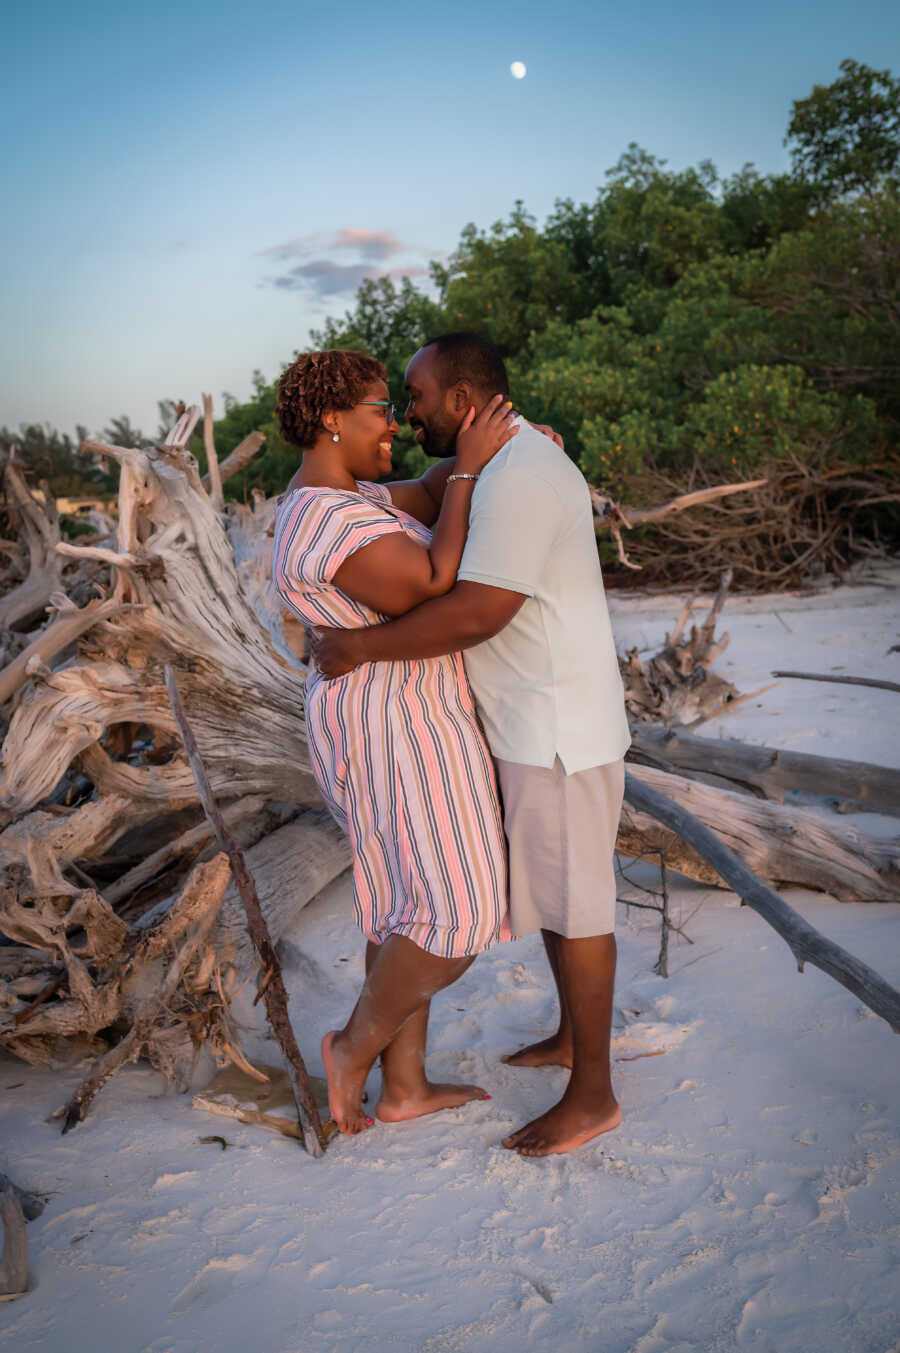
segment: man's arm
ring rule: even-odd
[[[422,604],[393,621],[364,628],[347,630],[319,629],[313,630],[311,658],[326,677],[340,676],[365,662],[437,657],[472,647],[494,636],[509,623],[527,598],[523,593],[468,581],[460,581],[445,595]]]

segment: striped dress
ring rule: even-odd
[[[406,936],[427,952],[447,958],[472,955],[508,936],[505,846],[493,765],[477,718],[460,653],[439,658],[366,664],[337,679],[325,680],[311,664],[306,683],[307,732],[316,778],[330,811],[351,840],[356,917],[367,940],[381,944],[391,933]],[[357,493],[323,487],[299,488],[283,498],[276,517],[272,577],[283,603],[306,625],[348,628],[371,625],[389,618],[351,599],[331,581],[342,563],[355,551],[382,536],[402,531],[426,547],[432,535],[426,527],[393,505],[385,487],[360,480]]]

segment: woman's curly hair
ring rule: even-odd
[[[277,414],[282,435],[287,442],[302,449],[312,447],[323,427],[322,417],[330,411],[351,409],[361,400],[368,386],[377,380],[387,381],[387,371],[381,362],[361,352],[346,350],[323,350],[303,354],[283,372],[278,385]]]

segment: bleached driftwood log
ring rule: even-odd
[[[303,908],[352,863],[349,842],[326,809],[305,809],[298,817],[264,838],[247,852],[248,866],[255,880],[264,917],[275,945],[289,933]],[[216,942],[217,948],[239,977],[253,970],[255,957],[235,886],[230,883],[220,915]]]
[[[815,930],[774,892],[758,879],[740,858],[682,804],[673,802],[652,785],[638,782],[630,772],[626,777],[625,798],[630,807],[657,820],[696,850],[740,897],[766,920],[786,941],[794,954],[801,972],[806,961],[819,968],[859,997],[865,1004],[888,1022],[894,1031],[900,1033],[900,993],[871,968]]]
[[[762,879],[777,886],[796,885],[824,891],[843,901],[900,902],[900,842],[872,837],[845,823],[828,821],[801,808],[771,803],[647,766],[629,764],[631,776],[671,799],[708,827]],[[702,882],[719,884],[715,869],[672,831],[626,804],[621,821],[616,850],[634,856],[664,848],[668,867]]]
[[[686,773],[697,772],[704,778],[715,777],[722,788],[749,786],[775,802],[783,802],[786,792],[808,793],[837,800],[842,810],[857,809],[900,817],[900,770],[869,763],[857,762],[744,743],[731,739],[704,738],[680,728],[636,723],[632,731],[633,750],[648,753],[660,768],[677,770]]]
[[[200,485],[195,463],[184,447],[192,423],[186,413],[170,445],[145,451],[88,443],[121,463],[119,530],[115,552],[62,544],[59,551],[74,557],[103,556],[116,573],[113,600],[129,604],[129,611],[95,625],[89,638],[93,650],[61,671],[41,674],[24,693],[10,723],[0,769],[0,811],[17,816],[44,800],[76,758],[101,793],[124,792],[137,799],[152,798],[163,804],[197,797],[190,772],[180,754],[165,764],[129,764],[111,757],[102,743],[112,728],[124,724],[150,729],[162,744],[171,743],[174,726],[160,673],[166,660],[176,665],[186,704],[216,795],[224,800],[260,793],[289,802],[312,803],[318,800],[303,734],[301,671],[275,650],[240,586],[224,525]]]
[[[165,952],[175,941],[182,941],[161,982],[156,984],[137,1004],[132,1014],[128,1031],[110,1051],[100,1058],[65,1106],[63,1114],[63,1134],[82,1120],[95,1096],[119,1069],[144,1053],[164,1066],[172,1050],[166,1047],[166,1034],[171,1027],[171,1006],[183,985],[196,1002],[195,1014],[201,1017],[194,1022],[198,1044],[201,1037],[209,1039],[212,1031],[211,1011],[203,1009],[201,1002],[209,987],[216,956],[208,942],[227,886],[229,871],[228,857],[221,853],[209,863],[197,866],[184,890],[178,906],[160,929],[143,940],[143,962],[137,961],[138,968]],[[194,964],[198,970],[191,979],[190,971]]]
[[[62,592],[54,592],[48,600],[56,607],[58,615],[22,651],[17,658],[0,669],[0,705],[4,704],[28,679],[30,675],[48,665],[96,624],[122,613],[126,605],[115,600],[93,601],[80,608],[74,606]]]
[[[308,638],[304,626],[282,606],[271,577],[271,569],[275,513],[278,499],[266,499],[259,490],[253,490],[250,505],[230,504],[226,527],[239,579],[249,604],[263,627],[268,633],[275,649],[291,666],[306,662],[308,651]]]
[[[643,566],[635,563],[628,557],[621,532],[642,525],[661,521],[689,509],[738,493],[752,491],[766,484],[768,480],[764,478],[753,481],[718,485],[682,494],[664,503],[645,508],[627,507],[591,487],[591,496],[596,531],[609,530],[615,542],[619,561],[631,570],[639,571]]]
[[[2,894],[0,928],[16,945],[6,946],[0,1002],[0,1043],[30,1060],[53,1060],[67,1038],[80,1048],[115,1020],[136,1019],[131,992],[141,986],[140,963],[130,958],[128,982],[105,980],[106,969],[125,963],[135,936],[91,883],[87,868],[108,878],[112,853],[131,841],[111,890],[118,906],[183,851],[204,844],[195,831],[178,826],[155,850],[141,851],[137,832],[168,816],[176,826],[199,796],[179,747],[161,673],[166,660],[178,667],[182,691],[228,819],[238,822],[270,801],[297,806],[320,802],[309,768],[302,708],[302,669],[290,649],[277,653],[238,576],[224,520],[207,498],[186,445],[198,411],[184,413],[164,446],[146,451],[91,444],[122,466],[117,537],[112,549],[61,544],[59,554],[108,565],[115,581],[111,598],[59,617],[18,667],[7,673],[9,692],[19,688],[0,768]],[[347,846],[330,831],[297,822],[286,837],[266,842],[273,882],[262,893],[275,899],[275,938],[310,897],[347,865]],[[215,995],[219,1006],[228,1005],[223,985],[246,977],[233,896],[211,945],[222,990]],[[191,1042],[185,1018],[148,1042],[138,1027],[129,1046],[151,1047],[155,1063],[171,1071]],[[118,927],[101,955],[77,936],[102,923]],[[60,670],[50,670],[63,639],[67,648],[81,629],[80,652]],[[75,799],[70,809],[54,801],[67,782]],[[219,1041],[240,1055],[233,1030]]]
[[[69,823],[45,816],[57,833],[45,856],[33,855],[30,878],[23,857],[18,896],[7,855],[7,885],[0,899],[0,931],[17,943],[0,947],[0,1046],[34,1064],[55,1065],[65,1063],[67,1041],[73,1054],[104,1051],[96,1036],[116,1022],[127,1026],[134,1020],[138,1002],[160,984],[159,958],[193,923],[194,898],[209,866],[201,861],[175,897],[160,903],[134,924],[125,923],[98,891],[79,887],[61,875],[67,861],[61,833]],[[324,809],[308,810],[246,851],[249,868],[259,883],[260,904],[275,945],[291,930],[304,906],[350,864],[349,844]],[[247,980],[258,967],[238,894],[226,871],[207,953],[214,956],[215,986],[202,988],[214,1011],[224,1008],[224,1022],[204,1032],[204,1044],[219,1061],[231,1059],[243,1065],[237,1033],[227,1020],[228,994]],[[196,1045],[189,1021],[178,1018],[178,1008],[199,1011],[197,988],[183,1007],[170,1007],[171,1028],[154,1030],[150,1058],[163,1073],[184,1082]],[[98,837],[82,819],[83,834],[95,843]],[[75,832],[68,831],[69,848],[78,849]]]
[[[223,872],[221,862],[215,871],[207,864],[197,865],[175,906],[141,942],[96,890],[85,888],[70,900],[51,895],[24,902],[8,891],[0,906],[0,929],[16,943],[38,951],[44,958],[43,971],[33,969],[29,979],[4,981],[0,1003],[0,1042],[10,1051],[32,1062],[54,1063],[57,1040],[75,1036],[92,1039],[121,1019],[131,1025],[144,988],[159,985],[147,966],[190,927],[198,901],[218,889],[216,907],[220,906],[228,880],[227,862]]]
[[[212,395],[203,393],[202,398],[204,413],[204,446],[208,465],[209,495],[211,504],[215,510],[221,512],[224,507],[224,499],[222,487],[222,479],[214,440],[213,413]]]
[[[253,431],[229,454],[219,467],[220,480],[224,484],[229,478],[243,471],[259,450],[265,440],[265,435],[259,431]],[[211,489],[211,477],[209,473],[202,477],[201,484],[208,493]]]
[[[61,587],[62,563],[56,551],[60,538],[58,517],[54,500],[44,486],[44,504],[38,504],[29,489],[21,466],[11,459],[4,467],[4,488],[10,511],[20,520],[22,536],[27,549],[28,571],[26,579],[0,599],[0,629],[17,627],[41,617],[52,593]]]
[[[717,638],[716,626],[732,581],[730,568],[721,577],[718,591],[706,617],[700,625],[692,624],[689,633],[685,632],[696,598],[692,595],[684,604],[671,633],[667,633],[663,647],[644,665],[635,647],[619,660],[625,692],[626,711],[632,721],[652,721],[694,727],[722,712],[763,693],[768,686],[741,696],[734,685],[712,671],[712,665],[728,646],[731,637],[726,633]]]

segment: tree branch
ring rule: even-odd
[[[637,809],[647,813],[673,830],[711,864],[731,888],[784,938],[794,954],[802,973],[804,962],[810,962],[847,988],[867,1006],[887,1021],[894,1031],[900,1033],[900,993],[867,965],[820,934],[763,882],[704,825],[686,810],[658,791],[626,774],[625,798]]]
[[[210,483],[210,497],[213,507],[218,511],[222,511],[224,506],[222,483],[214,438],[212,395],[203,393],[202,397],[204,413],[204,444],[208,465],[208,476]]]
[[[234,881],[246,911],[249,930],[264,972],[272,974],[263,993],[267,1014],[286,1059],[304,1141],[308,1151],[316,1157],[324,1153],[326,1140],[310,1079],[290,1022],[287,999],[280,964],[271,941],[253,880],[243,854],[227,827],[212,793],[193,733],[187,720],[172,666],[165,665],[165,683],[173,713],[205,812],[231,862]]]
[[[772,675],[779,678],[791,678],[816,681],[829,683],[855,685],[900,692],[900,684],[893,682],[861,677],[830,675],[789,671],[773,671]]]

